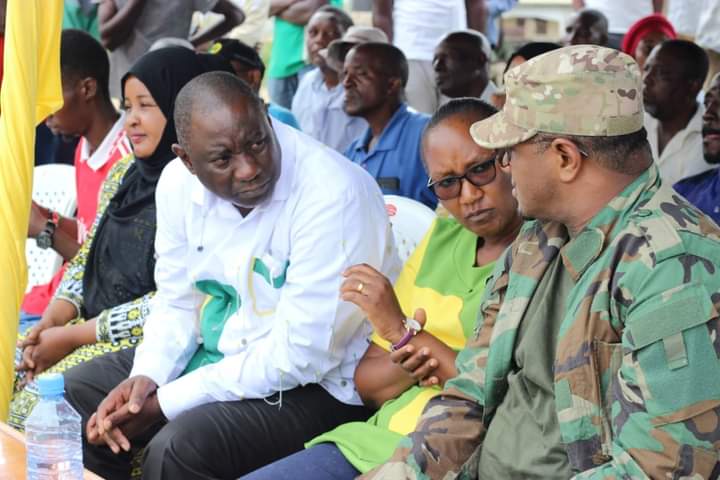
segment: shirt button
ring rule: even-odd
[[[347,385],[347,381],[346,380],[342,380],[340,383],[342,387],[348,386]]]
[[[196,339],[196,343],[199,344],[203,344],[204,341],[202,336],[198,336]]]
[[[241,342],[243,346],[246,346],[247,345],[247,341],[244,337],[242,340],[241,338]]]

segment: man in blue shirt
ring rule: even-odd
[[[713,219],[716,223],[720,224],[720,170],[713,169],[682,180],[674,185],[675,190],[681,194],[694,205]],[[702,120],[703,155],[706,162],[710,164],[720,164],[720,74],[716,74],[705,96],[704,102],[705,110]]]
[[[411,198],[435,209],[438,200],[427,186],[427,176],[422,164],[420,147],[422,133],[430,117],[409,109],[404,101],[404,90],[408,77],[408,64],[405,56],[398,48],[388,44],[370,42],[355,46],[348,54],[344,62],[343,83],[345,90],[344,110],[350,115],[364,118],[370,127],[350,145],[345,154],[348,158],[364,167],[377,181],[384,194],[393,194]]]

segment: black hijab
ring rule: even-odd
[[[87,258],[83,280],[83,291],[84,303],[81,313],[87,319],[93,318],[104,310],[133,300],[155,290],[154,273],[154,241],[156,228],[155,189],[162,170],[175,156],[171,149],[172,144],[177,142],[173,113],[175,100],[182,87],[195,77],[214,67],[202,61],[196,53],[183,47],[171,47],[150,52],[141,57],[121,80],[123,89],[128,78],[133,76],[143,83],[164,115],[167,122],[159,143],[152,155],[144,158],[136,157],[134,163],[127,171],[117,192],[108,205],[97,227]]]

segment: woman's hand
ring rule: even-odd
[[[397,343],[404,335],[406,331],[403,324],[405,317],[400,307],[392,285],[388,279],[372,267],[366,264],[359,264],[349,268],[342,274],[345,278],[340,290],[342,299],[353,303],[363,310],[378,335],[392,344]]]
[[[26,371],[26,380],[30,381],[36,376],[54,365],[74,350],[79,346],[76,333],[74,326],[67,327],[52,327],[43,329],[39,334],[37,343],[29,346],[24,349],[21,363],[16,369]]]

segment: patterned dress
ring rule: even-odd
[[[141,297],[105,310],[98,315],[96,331],[97,343],[81,346],[46,371],[48,372],[61,373],[77,365],[103,354],[131,347],[138,344],[142,338],[144,322],[149,310],[149,302],[155,292],[151,292]],[[97,227],[108,204],[117,191],[125,174],[134,161],[134,156],[130,154],[117,161],[108,174],[102,186],[99,199],[97,214],[87,238],[77,253],[68,264],[63,279],[56,292],[55,298],[63,299],[75,305],[78,311],[83,304],[83,278],[87,259]],[[15,383],[15,391],[13,395],[8,422],[11,426],[19,430],[24,430],[25,420],[36,404],[38,396],[34,381],[22,388],[21,380],[24,374],[17,373]],[[71,324],[84,323],[86,319],[76,318]],[[17,349],[16,358],[19,362],[21,351]]]

